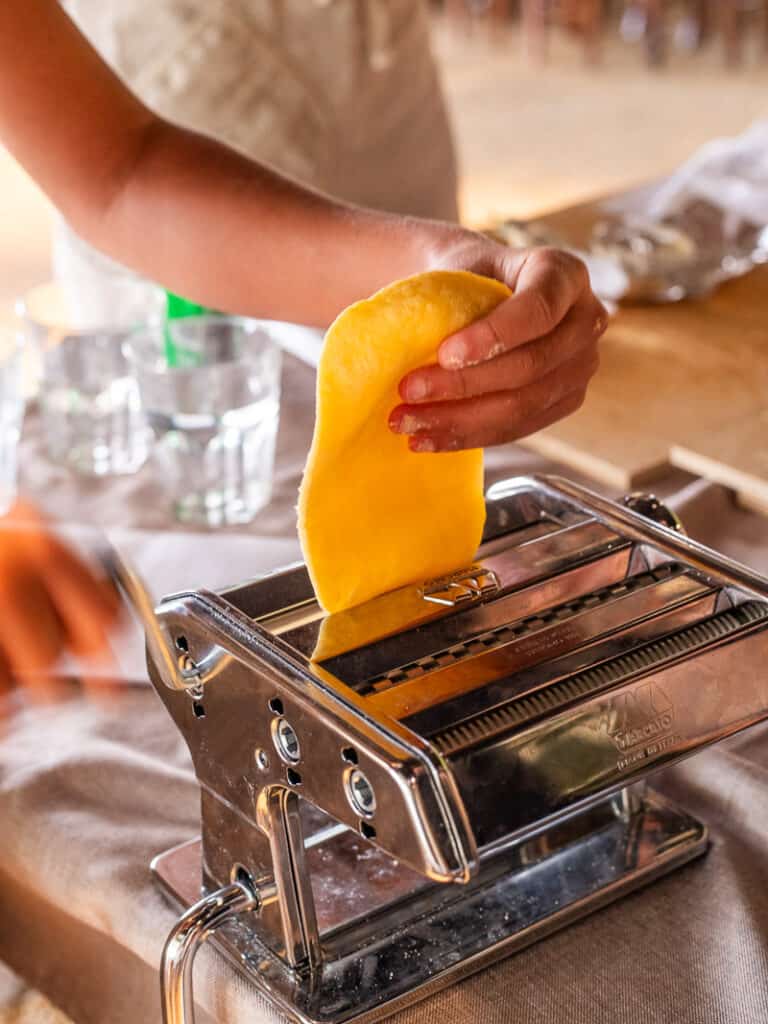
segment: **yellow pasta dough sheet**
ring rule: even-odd
[[[299,495],[299,537],[318,601],[327,612],[338,612],[406,584],[436,578],[471,563],[480,541],[485,517],[482,450],[441,453],[412,453],[406,436],[392,433],[388,426],[389,413],[399,404],[398,383],[407,372],[435,361],[438,346],[447,337],[486,314],[511,293],[505,284],[467,272],[433,271],[398,281],[341,313],[326,334],[318,369],[315,431]]]

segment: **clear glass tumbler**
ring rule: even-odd
[[[175,516],[183,522],[209,526],[249,523],[271,498],[276,437],[279,417],[281,350],[262,325],[246,318],[210,315],[170,321],[165,328],[140,331],[125,345],[139,384],[143,408],[156,439],[155,452],[173,497]]]
[[[16,490],[17,458],[25,403],[24,398],[21,346],[21,339],[17,332],[0,327],[0,514],[4,513],[13,501]]]
[[[123,286],[115,285],[109,322],[103,322],[103,311],[95,321],[81,310],[75,310],[62,289],[56,283],[37,287],[16,304],[28,343],[37,350],[40,370],[39,401],[46,447],[50,458],[83,474],[99,476],[129,474],[138,470],[147,458],[150,435],[141,408],[139,390],[122,345],[137,328],[149,322],[160,322],[162,311],[162,293],[152,286],[129,280]]]

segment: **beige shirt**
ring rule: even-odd
[[[449,127],[429,40],[429,22],[426,0],[151,0],[69,0],[67,7],[93,42],[144,101],[168,118],[217,137],[303,181],[351,201],[400,212],[450,219],[456,218],[456,168]]]
[[[448,121],[430,45],[427,0],[151,0],[64,0],[66,8],[105,58],[149,106],[171,120],[219,138],[247,154],[323,191],[359,204],[402,213],[452,220],[457,218],[455,157]],[[79,240],[62,220],[54,227],[53,266],[75,323],[102,322],[113,308],[120,279],[131,273]]]

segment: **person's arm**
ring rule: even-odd
[[[425,265],[425,238],[403,218],[364,212],[303,188],[211,139],[177,127],[154,115],[130,93],[90,46],[56,0],[4,0],[0,7],[0,138],[84,239],[150,278],[216,308],[326,326],[345,305]]]
[[[108,634],[119,617],[120,601],[117,593],[103,574],[99,575],[53,534],[37,510],[27,502],[17,501],[11,509],[0,517],[0,723],[4,716],[6,695],[21,683],[33,695],[50,698],[56,691],[49,674],[62,653],[66,651],[83,658],[102,657],[108,650]]]
[[[411,435],[416,451],[498,444],[537,430],[579,406],[596,365],[596,343],[605,325],[604,311],[591,292],[585,268],[573,258],[551,251],[515,252],[457,226],[379,213],[350,206],[302,187],[214,141],[172,125],[151,113],[103,62],[55,0],[2,0],[0,7],[0,138],[85,239],[168,288],[213,307],[228,311],[326,326],[343,307],[399,277],[440,266],[484,272],[507,282],[517,293],[490,316],[442,345],[438,365],[410,375],[401,388],[404,404],[392,413],[392,428]]]

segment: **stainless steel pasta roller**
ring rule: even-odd
[[[311,1024],[377,1020],[529,944],[693,859],[707,849],[706,827],[646,785],[647,776],[768,716],[768,581],[683,536],[659,502],[614,503],[558,478],[519,478],[494,486],[487,495],[488,525],[476,562],[445,578],[414,584],[332,617],[320,611],[303,565],[218,593],[184,593],[163,600],[154,616],[138,582],[118,566],[115,572],[140,604],[149,631],[149,675],[189,747],[201,790],[201,836],[155,858],[154,874],[184,912],[166,945],[163,967],[164,1019],[175,1024],[192,1018],[191,958],[205,936],[291,1020]]]

